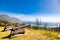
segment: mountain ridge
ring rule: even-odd
[[[10,17],[9,15],[4,14],[0,14],[0,20],[11,22],[21,23],[23,22],[19,19],[14,17]]]

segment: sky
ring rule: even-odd
[[[23,21],[33,21],[33,23],[36,19],[37,17],[38,20],[42,20],[44,22],[60,22],[60,0],[0,0],[0,14],[6,14],[12,17],[15,17]]]

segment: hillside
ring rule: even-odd
[[[0,35],[0,40],[60,40],[60,34],[53,32],[41,30],[39,30],[27,29],[27,27],[25,31],[27,32],[24,34],[19,34],[18,36],[16,35],[9,39],[10,38],[2,39],[2,37],[4,37],[10,34],[10,31],[2,32],[1,31],[2,29],[3,31],[3,27],[0,27]],[[59,36],[58,37],[58,35],[59,35]]]

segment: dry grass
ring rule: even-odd
[[[9,39],[10,38],[2,39],[2,37],[4,37],[10,34],[10,31],[6,31],[6,32],[1,32],[3,30],[3,27],[0,27],[0,40],[60,40],[60,39],[57,39],[54,36],[57,36],[57,33],[54,34],[53,32],[50,32],[49,31],[48,32],[43,30],[33,30],[33,29],[31,29],[30,30],[26,28],[26,33],[25,34],[19,35],[18,36],[14,36],[12,38]],[[53,36],[53,35],[55,35]],[[60,36],[59,36],[60,37]]]

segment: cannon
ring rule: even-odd
[[[25,25],[18,27],[11,27],[10,25],[6,25],[4,29],[3,31],[2,29],[2,32],[7,31],[12,29],[16,29],[21,28],[19,29],[24,28],[29,26],[31,25]]]
[[[30,26],[28,25],[23,25],[25,26],[15,27],[10,27],[12,28],[8,27],[7,28],[6,30],[5,28],[6,31],[11,30],[11,33],[7,36],[2,38],[12,38],[10,37],[18,34],[24,34],[25,32],[25,27]]]

